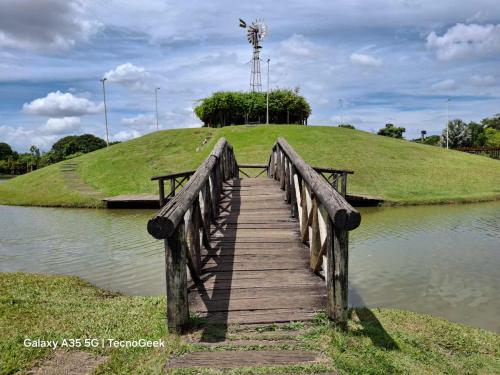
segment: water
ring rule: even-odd
[[[164,258],[162,242],[153,239],[146,231],[147,220],[154,214],[152,210],[121,210],[45,208],[6,206],[0,206],[0,272],[20,271],[41,273],[77,275],[102,288],[132,295],[156,295],[165,294]]]
[[[349,277],[350,281],[350,302],[354,305],[393,307],[431,314],[455,321],[500,332],[499,320],[500,304],[500,202],[468,205],[407,207],[401,208],[362,208],[362,225],[351,234]],[[162,242],[152,239],[146,231],[146,224],[153,212],[149,210],[98,210],[18,207],[0,206],[0,272],[18,271],[77,275],[100,287],[133,295],[163,295],[165,291],[164,263]]]

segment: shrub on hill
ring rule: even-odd
[[[195,109],[195,113],[200,119],[206,127],[223,127],[229,125],[233,125],[253,123],[266,123],[266,109],[267,93],[259,92],[216,92],[209,97],[202,99],[199,104]],[[303,96],[299,95],[298,89],[293,90],[287,89],[279,89],[269,92],[269,122],[277,124],[307,124],[307,120],[311,112],[310,106]]]

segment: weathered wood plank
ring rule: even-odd
[[[316,353],[308,351],[296,350],[288,350],[284,351],[278,350],[271,350],[269,351],[233,351],[195,352],[189,353],[181,357],[173,358],[166,366],[167,369],[192,368],[202,367],[207,368],[219,369],[243,367],[266,366],[275,366],[314,363],[318,358]]]

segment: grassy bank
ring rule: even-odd
[[[380,136],[365,132],[334,127],[304,126],[240,126],[218,129],[192,129],[161,131],[71,160],[78,164],[77,172],[86,184],[108,196],[135,193],[157,193],[157,185],[149,180],[152,175],[177,172],[196,168],[211,150],[219,137],[225,136],[235,148],[237,159],[240,163],[266,163],[272,146],[278,136],[284,136],[302,157],[312,165],[350,169],[355,170],[355,175],[349,177],[349,192],[354,193],[379,196],[396,204],[414,204],[490,200],[500,198],[500,162],[489,158]],[[100,203],[94,199],[70,189],[61,176],[59,164],[14,179],[0,185],[0,204],[72,206],[94,206]]]
[[[61,340],[65,338],[113,338],[118,340],[149,339],[164,339],[167,347],[160,349],[101,348],[91,349],[65,349],[71,351],[88,351],[107,358],[97,369],[97,373],[160,373],[165,362],[173,355],[196,350],[209,350],[195,345],[182,343],[176,336],[169,336],[164,327],[165,302],[163,298],[121,296],[103,291],[73,277],[46,276],[16,273],[2,273],[0,279],[0,373],[5,374],[28,370],[54,355],[54,350],[22,347],[24,339]],[[452,323],[429,316],[389,309],[363,310],[354,311],[348,335],[333,329],[327,321],[320,316],[299,338],[299,347],[320,352],[343,374],[352,373],[380,374],[397,373],[426,374],[430,373],[465,374],[491,374],[500,372],[499,355],[500,341],[499,336],[493,333]],[[273,325],[259,328],[259,338],[279,329]],[[235,372],[233,373],[267,373],[263,368]],[[298,323],[287,325],[286,330],[300,330],[304,325]],[[318,370],[318,367],[300,368],[305,373]],[[234,339],[243,334],[230,330]],[[284,369],[288,374],[295,369]],[[259,350],[249,347],[241,350]],[[277,369],[269,373],[279,373]]]

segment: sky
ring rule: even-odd
[[[497,0],[456,1],[452,0],[419,0],[269,1],[253,0],[249,2],[223,1],[39,0],[0,0],[0,142],[6,142],[19,151],[27,151],[32,144],[47,151],[55,141],[65,135],[91,133],[105,138],[104,106],[101,79],[105,77],[110,141],[125,141],[156,130],[155,105],[155,88],[159,86],[158,95],[160,129],[200,127],[201,123],[192,113],[197,101],[219,90],[249,91],[251,50],[243,29],[238,27],[240,17],[248,22],[261,18],[268,26],[268,34],[262,43],[262,82],[267,83],[266,60],[270,59],[270,88],[298,88],[312,106],[311,125],[336,125],[341,122],[354,124],[358,129],[375,132],[389,122],[405,127],[407,139],[417,137],[424,128],[428,134],[439,134],[446,123],[448,97],[450,118],[477,121],[500,112],[500,7]]]

